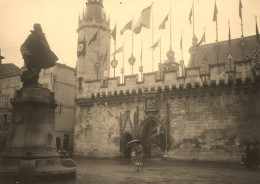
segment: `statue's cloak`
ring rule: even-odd
[[[31,31],[31,33],[25,41],[21,47],[21,52],[25,61],[26,66],[28,69],[31,68],[43,69],[53,67],[58,59],[54,52],[52,52],[49,45],[47,41],[44,33],[40,33],[35,31]]]

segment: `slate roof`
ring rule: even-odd
[[[0,64],[0,78],[4,78],[8,77],[13,76],[21,75],[22,73],[21,69],[15,65],[11,63],[6,63],[8,64]]]
[[[217,64],[217,53],[215,47],[216,49],[216,43],[211,43],[209,44],[197,46],[196,49],[194,57],[194,63],[192,66],[193,57],[191,54],[188,66],[189,67],[196,66],[200,66],[204,56],[205,56],[205,52],[208,59],[208,63],[211,64]],[[243,60],[243,50],[241,44],[241,38],[236,38],[238,39],[232,39],[231,42],[231,52],[233,56],[233,60],[236,61]],[[256,48],[256,36],[254,35],[252,36],[244,37],[243,39],[245,44],[244,55],[244,59],[248,56],[253,54],[253,53]],[[218,42],[219,46],[219,58],[218,63],[224,63],[227,59],[227,58],[229,51],[228,44],[228,40],[224,41]]]

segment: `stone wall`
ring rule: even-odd
[[[84,83],[82,88],[77,90],[77,113],[74,136],[75,141],[74,148],[74,154],[78,156],[93,157],[105,157],[109,158],[122,156],[120,141],[125,132],[137,138],[142,139],[144,127],[151,122],[155,122],[165,129],[166,149],[163,154],[164,158],[187,160],[224,161],[239,161],[243,147],[248,140],[255,139],[260,140],[258,133],[260,128],[259,96],[260,98],[258,73],[249,62],[236,63],[236,71],[225,71],[225,65],[222,64],[209,67],[209,73],[201,75],[200,68],[190,68],[186,69],[186,73],[183,77],[178,76],[178,71],[171,71],[165,72],[162,79],[156,79],[155,73],[145,74],[143,82],[137,82],[138,76],[126,76],[124,84],[119,84],[120,79],[116,78],[107,79],[107,83],[103,81],[92,81]]]

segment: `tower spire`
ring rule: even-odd
[[[82,19],[83,21],[85,17],[85,12],[83,8]]]
[[[77,31],[79,40],[83,40],[84,37],[88,44],[88,48],[87,46],[88,51],[84,57],[78,57],[77,62],[77,77],[81,77],[85,80],[96,80],[102,79],[105,77],[110,76],[110,67],[108,67],[110,64],[110,44],[111,40],[110,35],[110,30],[109,23],[105,15],[103,7],[103,0],[87,0],[83,12],[81,12],[78,18],[79,24]],[[78,42],[78,51],[82,48]],[[93,62],[93,58],[95,58],[96,62]],[[105,59],[101,59],[106,55]],[[106,65],[104,63],[106,59]]]

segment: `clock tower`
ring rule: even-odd
[[[78,39],[77,56],[78,56],[77,63],[77,78],[82,82],[86,81],[103,79],[110,76],[110,71],[110,25],[109,20],[106,19],[106,15],[103,9],[103,0],[87,0],[86,7],[83,11],[82,16],[79,16],[78,27],[77,31],[78,35]]]

